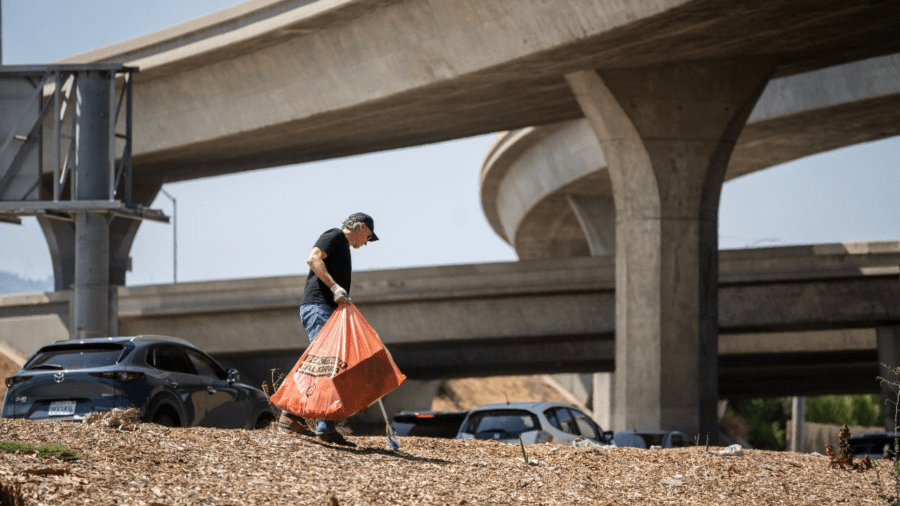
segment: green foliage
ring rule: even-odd
[[[879,426],[883,423],[883,408],[881,396],[877,394],[865,394],[863,395],[837,395],[808,397],[806,401],[806,421],[818,423],[836,424],[840,425]],[[786,440],[787,424],[791,416],[788,399],[780,398],[744,399],[730,402],[732,409],[746,420],[750,426],[749,441],[756,449],[785,450]]]
[[[864,394],[862,395],[837,395],[808,397],[806,403],[806,421],[820,423],[856,426],[881,426],[883,422],[883,406],[880,394]]]
[[[10,442],[4,442],[0,441],[0,449],[9,452],[28,452],[37,451],[39,456],[43,458],[54,457],[64,459],[77,457],[78,452],[63,445],[49,443],[37,447],[32,445],[22,443]]]
[[[786,428],[788,417],[785,411],[785,398],[764,398],[762,399],[746,399],[732,403],[735,412],[743,417],[750,426],[749,442],[754,448],[770,450],[785,450],[786,438]]]
[[[529,463],[528,455],[527,455],[521,435],[519,437],[520,447],[526,464]]]

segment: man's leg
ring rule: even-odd
[[[334,310],[329,305],[310,304],[300,305],[300,314],[301,320],[309,336],[310,342],[312,343],[323,327]],[[335,422],[323,420],[316,420],[316,427],[315,431],[317,435],[336,433]]]
[[[287,411],[283,411],[280,416],[277,424],[280,432],[294,432],[306,436],[316,436],[315,432],[309,429],[305,419],[301,417],[292,414]]]
[[[315,433],[307,427],[306,419],[288,412],[283,411],[278,421],[279,429],[283,431],[291,431],[308,436],[316,436],[323,433],[335,432],[334,423],[320,420],[316,420],[317,429]],[[300,310],[300,314],[301,320],[310,337],[310,343],[321,330],[331,313],[331,308],[326,305],[322,306],[312,305],[301,305]]]
[[[280,431],[283,432],[291,431],[306,436],[316,436],[316,433],[309,429],[305,419],[301,417],[284,410],[281,414],[277,423]],[[303,319],[304,309],[303,311],[304,306],[301,306],[301,319]],[[321,329],[321,325],[317,331]]]

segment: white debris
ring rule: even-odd
[[[571,443],[575,447],[585,447],[608,448],[614,448],[616,445],[607,445],[582,437],[580,437]]]
[[[672,477],[667,477],[662,479],[661,482],[663,484],[673,486],[683,486],[683,475],[677,474]]]
[[[733,445],[729,446],[722,450],[718,452],[719,455],[726,456],[744,456],[744,452],[742,447],[738,443]]]

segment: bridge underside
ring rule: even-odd
[[[835,394],[872,394],[881,392],[877,378],[881,375],[877,349],[844,351],[770,354],[721,355],[719,359],[719,394],[720,398],[830,395]],[[543,343],[526,343],[511,345],[480,346],[463,352],[457,347],[423,349],[407,346],[392,346],[391,353],[401,370],[412,380],[434,380],[503,375],[614,372],[612,337],[597,337],[555,344],[552,338]],[[215,354],[221,362],[238,368],[255,385],[290,370],[294,366],[297,349],[239,353]]]
[[[121,61],[141,68],[135,91],[135,119],[141,133],[134,150],[135,181],[168,182],[392,149],[580,118],[584,115],[562,76],[580,69],[636,68],[675,62],[736,59],[750,54],[777,60],[776,78],[859,60],[900,52],[896,29],[900,15],[890,2],[858,2],[775,0],[737,6],[730,0],[663,1],[602,4],[573,0],[557,1],[453,0],[425,3],[408,0],[356,0],[300,6],[262,21],[257,14],[234,11],[234,19],[196,19],[197,34],[160,33],[67,59],[67,63]]]

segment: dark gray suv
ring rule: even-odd
[[[262,390],[238,382],[238,372],[233,369],[227,371],[211,357],[184,340],[161,336],[136,336],[57,341],[38,350],[19,371],[6,379],[7,391],[1,415],[6,418],[78,420],[90,413],[120,408],[137,408],[142,420],[168,426],[201,426],[225,428],[264,428],[276,418]]]

